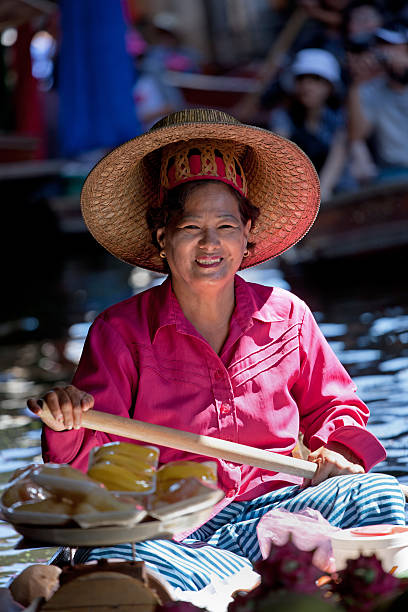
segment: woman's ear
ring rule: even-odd
[[[164,248],[165,246],[165,228],[163,227],[161,228],[159,228],[156,232],[156,237],[157,241],[161,248]]]
[[[244,235],[246,239],[248,239],[249,233],[251,229],[252,223],[253,222],[249,219],[245,225],[244,228]]]

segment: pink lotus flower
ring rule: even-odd
[[[261,575],[262,579],[261,587],[270,590],[285,589],[289,591],[304,593],[313,593],[317,591],[316,581],[322,573],[312,563],[313,551],[301,551],[289,540],[284,546],[272,548],[268,557],[255,565],[255,570]]]

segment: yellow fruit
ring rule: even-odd
[[[121,466],[132,472],[141,476],[144,475],[150,478],[154,472],[153,466],[140,459],[135,459],[128,455],[116,452],[112,450],[113,451],[107,451],[100,455],[93,464],[101,461],[108,462]]]
[[[176,480],[165,480],[158,483],[157,489],[152,501],[154,507],[163,503],[169,504],[193,498],[201,492],[203,492],[204,486],[200,480],[194,477],[187,477],[187,478]]]
[[[91,478],[100,482],[103,483],[108,490],[142,492],[151,490],[153,482],[152,478],[148,479],[143,475],[138,476],[122,466],[113,463],[108,461],[99,461],[89,469],[88,474]]]
[[[157,466],[159,455],[158,449],[141,445],[122,442],[114,442],[103,445],[94,451],[94,462],[98,461],[104,457],[106,453],[111,454],[125,455],[131,458],[135,461],[145,462],[149,465],[155,467]]]
[[[158,484],[165,481],[174,481],[185,478],[195,477],[203,482],[216,483],[216,475],[211,467],[201,462],[189,461],[179,461],[177,462],[172,462],[161,466],[157,473]]]

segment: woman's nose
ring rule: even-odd
[[[219,239],[217,231],[209,228],[207,229],[203,229],[199,242],[199,246],[202,248],[214,247],[219,245]]]

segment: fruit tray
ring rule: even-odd
[[[37,525],[21,523],[13,523],[4,515],[5,520],[11,523],[16,531],[30,540],[48,545],[69,546],[103,546],[154,539],[170,539],[177,534],[197,527],[209,519],[214,505],[220,501],[224,494],[220,489],[207,489],[192,499],[166,505],[155,511],[152,511],[139,522],[135,524],[134,520],[128,524],[82,528],[75,525],[71,526],[63,526]]]

